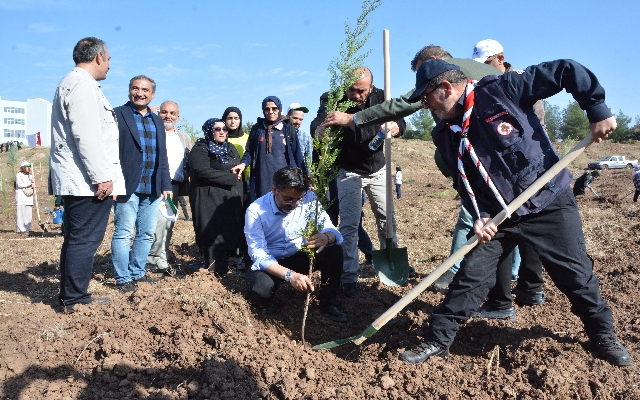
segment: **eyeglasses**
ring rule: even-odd
[[[281,197],[283,202],[287,204],[297,204],[301,202],[306,194],[306,192],[303,193],[301,197],[297,198],[283,195],[282,192],[278,191]]]
[[[495,55],[493,56],[491,56],[486,59],[484,63],[486,64],[490,64],[493,61],[499,56]]]
[[[425,95],[421,95],[421,104],[426,105],[428,105],[428,97],[435,91],[439,88],[441,84],[440,84],[430,91]]]
[[[266,107],[262,110],[266,113],[272,112],[274,113],[279,111],[279,108],[277,107]]]
[[[218,132],[223,131],[228,132],[228,128],[226,126],[224,127],[214,127],[213,130],[214,132]]]

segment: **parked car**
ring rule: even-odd
[[[595,161],[588,164],[588,169],[604,169],[602,170],[621,168],[626,168],[633,169],[637,164],[638,160],[628,160],[623,156],[604,156]]]

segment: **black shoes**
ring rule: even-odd
[[[170,266],[166,267],[168,268],[160,268],[158,267],[151,269],[148,270],[149,273],[156,274],[161,276],[164,277],[166,276],[171,277],[175,276],[175,270]]]
[[[436,279],[433,283],[428,289],[433,292],[442,293],[446,293],[449,285],[452,281],[455,275],[455,274],[448,270]]]
[[[502,310],[495,310],[490,307],[484,304],[479,310],[473,312],[471,315],[472,318],[495,319],[508,319],[512,322],[516,322],[516,311],[514,307]]]
[[[335,322],[348,322],[348,317],[343,313],[334,305],[321,306],[320,307],[320,313],[329,319]]]
[[[591,336],[590,340],[592,344],[596,349],[602,358],[611,364],[617,366],[629,366],[632,364],[630,356],[625,347],[619,342],[614,334],[610,333],[611,334],[599,334]]]
[[[81,303],[69,305],[64,308],[65,313],[66,313],[70,314],[75,312],[75,306],[79,304],[87,305],[91,304],[100,305],[107,305],[111,303],[111,299],[107,297],[91,297],[89,303]]]
[[[140,278],[133,281],[136,283],[141,283],[143,282],[155,284],[156,283],[160,281],[158,280],[150,277],[145,274]]]
[[[353,283],[343,283],[342,286],[343,293],[346,297],[353,298],[357,297],[359,294],[359,290],[356,282]]]
[[[121,284],[117,284],[116,283],[115,288],[122,293],[126,293],[133,292],[137,289],[137,285],[136,281],[130,281]]]
[[[445,358],[449,355],[448,349],[442,346],[435,342],[426,342],[421,344],[410,350],[404,352],[398,357],[402,360],[411,364],[415,364],[417,363],[426,361],[429,357],[434,356]]]
[[[528,305],[540,305],[544,304],[546,296],[545,292],[541,291],[534,292],[528,291],[523,291],[517,288],[512,289],[512,294],[515,295],[515,300],[516,302]]]

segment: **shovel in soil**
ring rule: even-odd
[[[410,291],[380,316],[368,327],[358,335],[313,346],[314,350],[333,348],[350,342],[359,345],[374,334],[393,318],[413,300],[417,297],[454,264],[478,244],[478,235],[473,235],[463,246],[451,255]],[[590,133],[568,153],[534,182],[508,205],[508,210],[510,214],[516,210],[538,191],[556,175],[578,156],[592,143],[594,137]],[[502,210],[491,221],[497,226],[506,220],[508,216],[506,211]]]
[[[34,202],[36,209],[38,221],[38,223],[40,227],[43,231],[45,233],[47,232],[47,228],[41,220],[40,216],[39,207],[36,188],[37,187],[33,186],[33,192]],[[34,166],[32,164],[32,171],[34,178],[36,175],[34,170]]]
[[[407,248],[395,248],[393,241],[393,200],[392,183],[391,160],[391,135],[387,125],[385,128],[386,134],[384,147],[386,164],[386,245],[385,249],[377,250],[372,252],[373,265],[381,282],[388,286],[395,286],[402,285],[407,281],[410,269],[408,261],[408,257]],[[389,30],[383,30],[383,37],[384,59],[384,84],[385,100],[391,100],[390,81],[389,35]]]

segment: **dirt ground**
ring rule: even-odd
[[[618,338],[626,345],[635,363],[632,367],[617,368],[598,358],[588,344],[579,319],[571,314],[568,300],[551,283],[545,284],[546,302],[541,306],[517,306],[517,322],[472,320],[462,325],[448,359],[435,359],[413,366],[399,361],[398,354],[421,340],[431,312],[441,303],[443,295],[425,292],[360,347],[350,343],[331,350],[313,351],[313,345],[358,334],[447,257],[459,205],[449,183],[435,168],[432,143],[400,140],[394,144],[394,162],[404,167],[403,199],[396,202],[399,244],[408,248],[409,262],[418,272],[404,287],[384,287],[375,276],[362,277],[359,283],[361,294],[357,299],[338,298],[340,308],[349,315],[349,323],[333,323],[320,315],[313,301],[306,324],[306,347],[300,340],[305,296],[284,285],[277,295],[278,314],[265,316],[247,294],[243,277],[233,273],[219,280],[206,271],[190,272],[188,264],[199,260],[190,221],[178,220],[172,243],[172,264],[184,273],[155,284],[143,283],[135,293],[122,294],[115,290],[110,253],[111,225],[97,254],[90,289],[95,296],[110,296],[114,301],[108,306],[80,306],[75,314],[62,313],[57,301],[59,250],[62,242],[57,225],[47,225],[49,233],[41,234],[34,215],[34,235],[25,239],[14,233],[14,212],[5,208],[0,215],[0,397],[8,399],[114,399],[137,398],[164,399],[410,399],[640,399],[638,364],[640,360],[640,317],[636,301],[640,280],[638,261],[639,205],[632,202],[631,170],[606,171],[593,185],[600,197],[589,193],[578,200],[589,253],[593,257],[603,296],[612,308]],[[569,168],[579,174],[587,161],[609,153],[638,158],[639,146],[607,144],[594,145]],[[30,160],[46,165],[44,148],[35,150]],[[371,210],[366,210],[365,225],[370,234],[374,232]],[[41,219],[46,220],[43,209],[51,200],[41,193]]]

